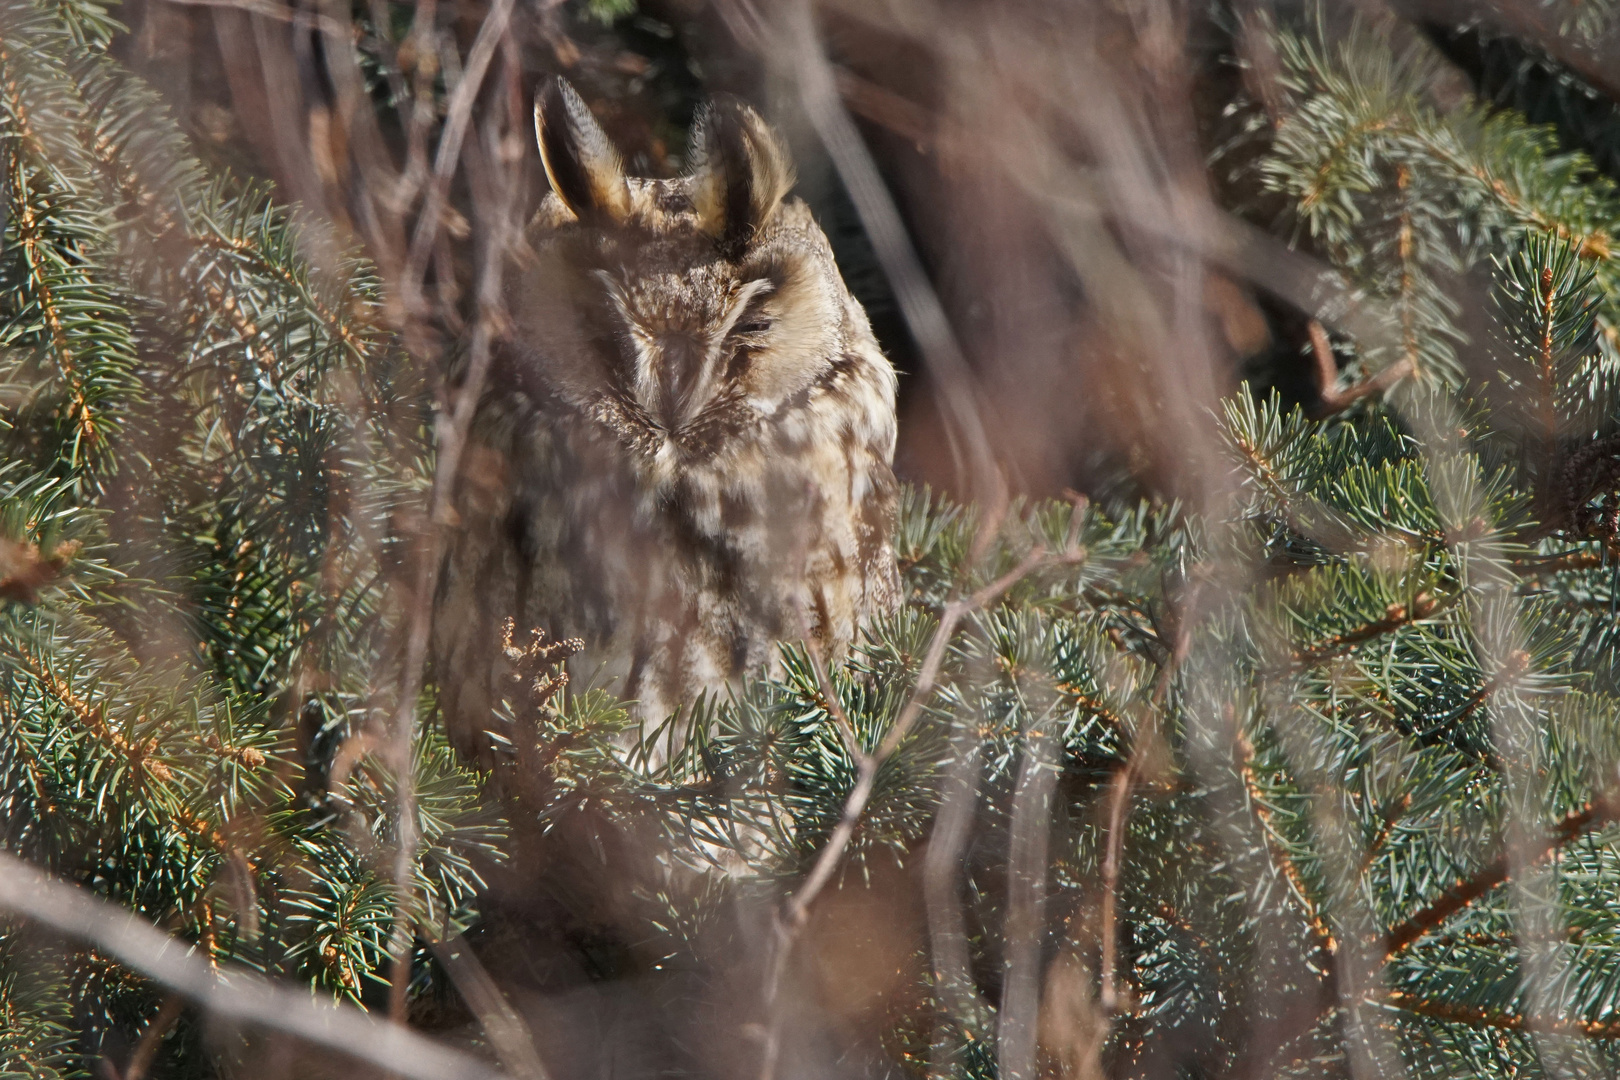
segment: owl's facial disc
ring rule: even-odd
[[[682,281],[679,285],[667,282],[632,289],[605,273],[599,275],[630,344],[628,388],[645,413],[654,418],[666,436],[677,436],[702,414],[728,380],[747,346],[756,345],[769,327],[759,310],[759,302],[773,288],[769,279],[726,283]],[[699,295],[709,302],[696,302]]]

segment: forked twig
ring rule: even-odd
[[[402,284],[408,311],[414,310],[419,284],[441,228],[443,207],[450,181],[456,170],[472,109],[497,46],[506,32],[515,0],[494,0],[469,54],[462,76],[451,95],[446,110],[446,118],[436,153],[431,180],[418,218],[407,258]]]
[[[1316,364],[1320,398],[1325,415],[1330,415],[1342,411],[1360,399],[1382,392],[1414,372],[1410,357],[1405,357],[1356,384],[1341,390],[1337,388],[1338,369],[1325,328],[1319,320],[1313,319],[1307,325]]]

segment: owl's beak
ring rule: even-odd
[[[688,333],[672,332],[660,336],[658,340],[658,400],[655,412],[666,431],[673,433],[682,429],[701,409],[707,395],[706,369],[710,351],[705,344]]]

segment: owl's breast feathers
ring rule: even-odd
[[[689,426],[672,435],[650,427],[634,401],[608,394],[581,410],[552,399],[540,422],[551,429],[533,445],[585,468],[583,475],[523,470],[553,488],[523,493],[524,504],[553,506],[567,518],[551,556],[568,568],[570,595],[537,599],[555,634],[581,634],[597,645],[595,660],[625,679],[624,690],[654,714],[774,662],[777,640],[811,638],[831,657],[842,653],[864,619],[895,607],[899,587],[890,538],[897,490],[890,466],[894,442],[893,372],[872,344],[854,342],[811,382],[783,401],[762,403],[739,391],[721,394]]]
[[[575,683],[602,685],[639,702],[643,716],[659,719],[704,691],[717,692],[747,674],[764,674],[778,661],[777,641],[811,639],[829,659],[840,657],[865,621],[896,608],[901,593],[891,539],[898,489],[893,475],[895,375],[860,318],[838,332],[842,350],[807,384],[781,400],[762,402],[735,388],[723,390],[682,432],[667,434],[630,394],[605,390],[583,400],[533,377],[503,383],[480,414],[478,444],[461,483],[462,527],[447,560],[437,635],[447,640],[438,651],[463,681],[502,662],[493,647],[506,617],[559,638],[582,636],[587,649],[570,664]],[[483,687],[462,685],[446,692],[446,708],[476,717],[459,725],[476,729],[508,686],[496,672]],[[456,741],[477,754],[483,743],[464,735]]]

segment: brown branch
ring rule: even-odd
[[[1403,991],[1390,991],[1387,998],[1389,1004],[1405,1012],[1434,1019],[1477,1027],[1579,1035],[1596,1040],[1620,1039],[1620,1022],[1583,1021],[1566,1018],[1529,1018],[1518,1014],[1507,1015],[1495,1013],[1476,1006],[1427,1001],[1416,995]]]
[[[1239,755],[1240,771],[1248,797],[1260,822],[1272,862],[1283,874],[1304,910],[1306,921],[1317,936],[1322,953],[1329,958],[1337,956],[1339,944],[1311,897],[1303,879],[1281,842],[1279,832],[1275,829],[1265,803],[1265,797],[1253,768],[1253,746],[1240,732],[1236,744]]]
[[[1008,1080],[1035,1080],[1037,1069],[1044,917],[1051,824],[1051,801],[1059,770],[1054,767],[1062,752],[1061,738],[1052,730],[1033,725],[1026,732],[1012,800],[1006,873],[1003,974],[996,1035],[996,1074]]]
[[[146,1026],[123,1071],[121,1080],[143,1080],[155,1057],[161,1040],[175,1024],[183,1012],[184,1000],[179,994],[170,993],[164,999],[157,1013]]]
[[[1515,570],[1529,574],[1543,574],[1595,568],[1610,565],[1610,559],[1605,553],[1576,551],[1545,557],[1535,557],[1511,560],[1510,564]]]
[[[1508,855],[1504,853],[1470,877],[1459,881],[1431,903],[1388,931],[1383,941],[1386,960],[1440,926],[1450,917],[1509,880],[1511,869]],[[1593,829],[1620,818],[1620,803],[1606,795],[1568,816],[1546,837],[1544,847],[1531,861],[1540,861]]]
[[[1372,621],[1354,629],[1328,638],[1308,648],[1297,650],[1293,653],[1292,660],[1296,666],[1309,666],[1340,655],[1356,647],[1383,635],[1430,617],[1442,608],[1442,602],[1437,602],[1426,592],[1420,592],[1410,606],[1397,603],[1388,605],[1385,618]]]
[[[1321,403],[1318,417],[1336,414],[1362,398],[1385,391],[1395,383],[1413,373],[1414,367],[1410,357],[1405,357],[1372,376],[1350,387],[1341,390],[1337,387],[1338,369],[1325,329],[1320,321],[1313,319],[1307,324],[1315,358]]]
[[[930,110],[895,92],[861,77],[842,66],[835,66],[835,82],[841,97],[851,111],[912,143],[921,152],[939,152],[956,153],[967,149],[967,141],[953,130],[942,132],[941,118]]]
[[[978,992],[973,981],[966,926],[958,892],[962,868],[961,853],[968,840],[977,803],[982,744],[971,718],[958,719],[960,751],[944,772],[940,799],[924,858],[924,894],[936,991],[948,1016],[975,1040],[986,1041],[992,1036],[994,1011]]]
[[[41,660],[25,648],[17,647],[13,652],[21,666],[40,687],[68,709],[85,729],[129,762],[138,775],[146,775],[160,781],[172,779],[172,772],[163,762],[151,760],[152,745],[138,743],[112,727],[106,720],[105,708],[93,705],[76,691],[69,681],[58,675]]]
[[[173,770],[152,756],[156,748],[156,739],[142,743],[131,739],[107,722],[104,707],[94,705],[78,694],[69,682],[58,675],[26,649],[18,648],[13,652],[22,667],[40,687],[71,712],[81,725],[100,741],[127,760],[135,775],[161,785],[174,780]],[[178,806],[162,811],[181,831],[199,838],[225,856],[239,855],[228,839],[207,819]],[[244,765],[256,766],[264,763],[263,753],[254,749],[224,747],[211,735],[203,745]]]
[[[14,158],[13,175],[6,178],[13,197],[18,237],[30,271],[29,279],[38,296],[39,308],[44,317],[59,369],[69,388],[72,405],[69,415],[75,418],[84,440],[93,444],[100,438],[100,431],[90,413],[86,390],[63,325],[59,299],[39,269],[42,258],[39,251],[47,243],[28,197],[28,187],[20,158]],[[33,143],[36,155],[45,157],[39,147],[38,136],[32,133],[27,121],[28,114],[22,94],[14,82],[6,81],[2,85],[15,123],[23,129],[24,141]],[[0,69],[10,70],[10,55],[0,47]]]

